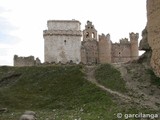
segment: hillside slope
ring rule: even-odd
[[[116,120],[117,118],[116,114],[119,113],[126,114],[124,113],[154,112],[155,114],[156,111],[143,108],[137,108],[137,106],[133,106],[120,99],[112,94],[108,92],[103,90],[94,84],[91,84],[87,79],[86,75],[85,66],[76,65],[74,66],[54,66],[20,67],[5,67],[7,66],[0,67],[0,108],[7,108],[9,112],[0,112],[0,120],[17,120],[22,113],[26,110],[31,110],[35,111],[38,115],[38,120],[63,120],[61,119],[68,120]],[[122,87],[117,88],[111,87],[111,89],[115,90],[124,94],[126,90],[124,82],[122,82]],[[115,71],[114,67],[107,67],[108,71]],[[105,76],[106,72],[103,72],[100,77]],[[116,74],[118,75],[114,77],[121,78],[120,74]],[[113,77],[108,77],[109,82]],[[97,70],[101,70],[102,66]],[[123,81],[123,79],[120,80]]]

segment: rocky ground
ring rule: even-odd
[[[117,64],[113,64],[114,67],[120,71],[123,78],[125,80],[127,91],[126,93],[122,93],[118,91],[114,91],[98,83],[96,79],[94,73],[96,69],[96,66],[86,66],[85,70],[86,70],[87,75],[87,79],[98,86],[98,87],[111,94],[115,96],[117,101],[124,104],[122,105],[125,105],[136,106],[143,109],[143,108],[146,109],[146,108],[151,110],[160,111],[160,88],[159,86],[152,83],[152,80],[150,75],[148,71],[149,69],[146,65],[137,63],[121,63]],[[119,101],[120,100],[122,101]]]

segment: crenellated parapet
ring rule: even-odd
[[[110,41],[110,34],[104,35],[106,34],[101,33],[103,34],[99,35],[99,41],[104,40]]]
[[[111,63],[111,45],[110,34],[104,35],[106,34],[101,34],[103,35],[99,35],[99,40],[98,44],[99,52],[99,62],[102,63]]]
[[[129,38],[123,38],[121,39],[120,40],[120,44],[130,44],[129,40],[127,39]]]
[[[134,32],[130,33],[129,33],[131,45],[131,60],[137,60],[139,55],[138,49],[139,51],[138,47],[138,43],[139,35],[138,33],[132,33]]]
[[[130,33],[129,34],[130,40],[138,40],[139,38],[139,34],[137,33],[132,32]]]

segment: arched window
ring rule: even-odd
[[[89,33],[87,32],[86,34],[86,38],[88,38],[89,37]]]
[[[95,38],[95,34],[93,32],[92,34],[92,38]]]

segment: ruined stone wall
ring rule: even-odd
[[[41,64],[41,60],[40,62],[39,58],[35,58],[37,59],[35,61],[34,56],[24,57],[18,57],[18,55],[14,55],[14,66],[19,66],[17,67],[26,66],[32,66]]]
[[[56,20],[58,21],[53,20],[55,21],[48,21],[48,30],[45,30],[43,33],[45,43],[44,48],[45,58],[45,62],[53,62],[57,63],[59,62],[66,63],[70,61],[73,61],[73,63],[77,63],[78,64],[81,60],[81,55],[80,51],[81,47],[81,37],[82,35],[80,29],[80,22],[78,21],[73,20],[69,21],[64,21]]]
[[[125,43],[116,43],[112,44],[112,63],[127,62],[131,60],[131,46],[129,42]]]
[[[148,20],[147,25],[148,37],[148,41],[150,46],[152,50],[151,65],[157,75],[160,76],[160,0],[147,0],[147,18]]]
[[[102,63],[111,63],[111,45],[110,36],[108,33],[106,36],[103,34],[101,35],[99,35],[99,40],[98,44],[99,52],[99,62]]]

